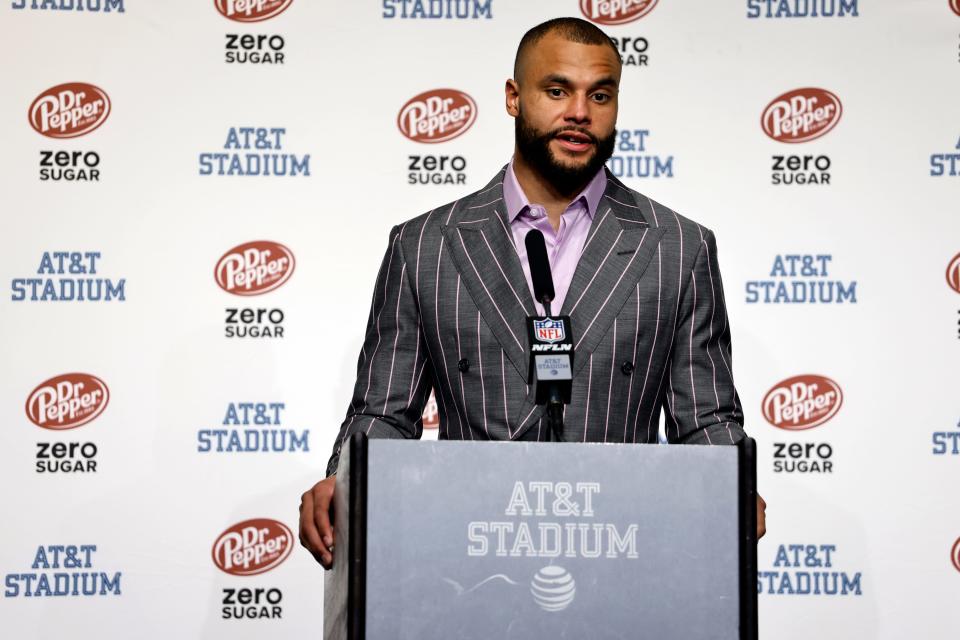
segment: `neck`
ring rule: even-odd
[[[589,176],[582,184],[572,185],[569,190],[562,191],[550,182],[522,157],[519,149],[515,148],[513,162],[513,169],[518,182],[529,202],[539,204],[545,207],[550,222],[555,230],[559,229],[561,215],[570,204],[575,196],[581,192],[593,176]]]

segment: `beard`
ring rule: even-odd
[[[539,131],[529,124],[521,111],[515,119],[515,138],[518,151],[532,168],[538,173],[559,193],[565,196],[572,196],[579,192],[604,165],[612,155],[615,144],[616,131],[611,132],[608,137],[598,138],[584,129],[576,126],[569,126],[547,132]],[[595,150],[586,163],[572,166],[565,165],[554,155],[550,148],[550,141],[565,131],[575,131],[590,138]]]

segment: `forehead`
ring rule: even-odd
[[[619,58],[610,46],[603,44],[586,44],[570,41],[555,33],[550,33],[534,44],[525,53],[522,68],[522,72],[526,79],[537,82],[550,75],[562,75],[569,78],[584,81],[596,78],[612,76],[619,81],[621,66]]]

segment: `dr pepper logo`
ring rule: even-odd
[[[960,572],[960,537],[954,544],[951,551],[951,559],[954,567]]]
[[[109,115],[111,106],[110,99],[103,90],[91,84],[74,82],[62,84],[49,88],[38,96],[30,105],[28,116],[31,125],[38,133],[51,138],[72,138],[84,135],[94,130],[103,124]]]
[[[580,8],[584,16],[594,22],[605,25],[618,25],[634,21],[648,14],[656,5],[658,0],[580,0]]]
[[[453,89],[436,89],[419,94],[408,101],[399,112],[397,123],[402,134],[411,140],[423,143],[440,143],[454,138],[466,132],[475,121],[477,113],[476,103],[470,96],[461,91]]]
[[[432,390],[422,413],[422,425],[424,429],[437,429],[439,426],[439,414],[434,390]]]
[[[223,255],[217,263],[214,274],[217,284],[225,291],[232,294],[244,296],[260,295],[276,289],[285,283],[293,273],[295,262],[292,252],[282,244],[266,240],[250,242],[236,246]]]
[[[960,293],[960,254],[958,254],[949,262],[946,272],[946,278],[949,285],[956,292]]]
[[[761,120],[762,127],[767,136],[779,142],[790,143],[801,143],[823,136],[837,124],[842,114],[842,106],[838,97],[831,92],[818,88],[801,88],[786,93],[776,98],[764,109]]]
[[[803,430],[816,427],[824,423],[834,416],[841,407],[843,396],[839,385],[831,379],[816,374],[808,374],[788,378],[775,385],[765,396],[762,403],[762,412],[767,421],[774,426],[786,430]]]
[[[75,428],[91,422],[103,412],[109,402],[109,391],[105,383],[95,376],[84,373],[67,373],[52,378],[41,383],[29,395],[25,406],[27,417],[36,425],[43,428],[55,430],[63,430]]]
[[[212,548],[212,558],[217,567],[226,573],[237,576],[248,576],[267,572],[283,562],[291,552],[293,545],[293,536],[291,530],[281,522],[270,519],[258,518],[240,522],[225,530],[217,539]]]
[[[272,18],[284,11],[292,4],[292,0],[214,0],[214,4],[219,12],[227,18],[239,22],[258,22]]]
[[[960,0],[950,0],[950,6],[953,11],[959,16],[960,16]]]

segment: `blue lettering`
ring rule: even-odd
[[[227,412],[222,424],[226,425],[231,424],[248,424],[246,420],[246,410],[245,412],[244,423],[239,422],[239,417],[237,413],[236,405],[233,402],[228,404]]]
[[[861,588],[861,573],[857,571],[852,580],[848,578],[848,574],[844,573],[841,574],[842,586],[842,594],[846,595],[852,591],[855,595],[862,595]]]
[[[25,299],[26,293],[24,289],[24,285],[26,284],[26,280],[22,279],[13,279],[11,287],[12,285],[13,292],[11,296],[11,300],[16,301],[21,301]]]
[[[309,434],[309,430],[303,430],[299,438],[296,433],[292,430],[289,432],[290,436],[290,451],[295,451],[300,450],[305,452],[309,452],[309,444],[308,440]]]
[[[211,158],[215,155],[214,154],[204,153],[199,154],[200,171],[200,175],[210,175],[213,170],[211,162]]]
[[[40,568],[50,568],[49,562],[46,553],[45,549],[42,545],[38,547],[33,564],[32,562],[31,568],[35,569]]]
[[[106,595],[111,592],[115,595],[121,595],[120,585],[121,573],[116,571],[112,579],[108,578],[107,574],[100,572],[101,580],[101,584],[100,595]]]
[[[19,593],[18,574],[6,574],[5,581],[6,589],[4,593],[5,597],[16,597]]]
[[[837,290],[837,303],[843,303],[847,299],[852,303],[856,303],[856,289],[857,281],[852,281],[848,284],[848,288],[844,288],[843,283],[839,281],[836,282]]]

